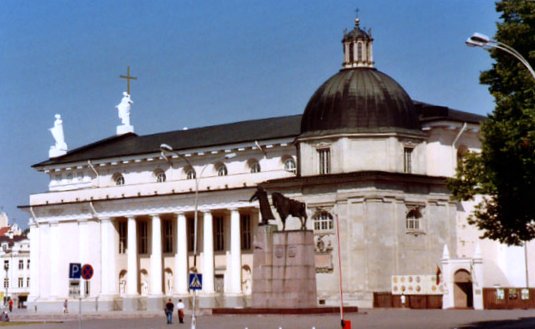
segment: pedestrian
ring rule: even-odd
[[[167,324],[172,324],[172,320],[174,308],[174,305],[171,299],[169,299],[165,306],[165,312],[167,319]]]
[[[13,305],[14,303],[12,298],[10,298],[8,303],[9,307],[9,312],[12,312],[13,309]]]
[[[63,305],[63,313],[68,313],[68,301],[69,300],[65,299]]]
[[[179,299],[177,305],[176,304],[177,308],[179,323],[184,323],[184,310],[185,306],[181,299]]]

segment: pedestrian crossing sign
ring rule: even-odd
[[[189,289],[192,290],[202,290],[202,274],[198,273],[190,273],[189,276]]]

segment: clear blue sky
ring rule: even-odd
[[[479,85],[479,72],[488,69],[492,62],[486,50],[466,48],[463,41],[476,30],[494,36],[498,17],[492,0],[454,0],[264,1],[229,0],[221,1],[48,1],[3,0],[0,9],[0,206],[21,226],[26,227],[29,216],[15,207],[29,204],[29,194],[47,191],[48,176],[31,169],[30,165],[48,159],[48,150],[54,141],[48,129],[53,126],[55,112],[62,115],[66,139],[70,150],[115,134],[115,128],[120,122],[115,109],[127,84],[117,76],[126,73],[127,64],[138,79],[132,83],[132,124],[139,135],[245,120],[302,113],[313,92],[329,77],[339,71],[342,60],[341,38],[344,28],[352,29],[357,5],[362,26],[372,29],[376,67],[399,82],[413,99],[485,115],[493,110],[493,101],[485,86]]]

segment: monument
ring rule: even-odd
[[[267,224],[267,219],[262,218],[263,225],[259,226],[254,236],[252,304],[253,308],[308,308],[317,306],[316,289],[316,278],[314,258],[314,245],[313,232],[305,228],[306,212],[301,211],[305,218],[301,230],[278,231],[276,225]],[[289,215],[295,216],[295,212],[290,211],[288,206],[292,204],[295,208],[305,210],[305,204],[295,200],[276,207],[283,224]],[[272,213],[268,202],[260,202],[260,208],[261,215]],[[267,201],[267,194],[260,186],[254,195],[265,193]],[[273,193],[272,198],[278,199],[282,194]],[[259,202],[264,199],[262,197],[258,197]]]
[[[127,68],[127,75],[120,75],[120,78],[127,80],[127,91],[123,92],[123,96],[120,103],[116,107],[118,111],[118,115],[121,120],[122,124],[116,127],[116,134],[121,135],[127,133],[134,132],[134,128],[131,124],[130,119],[130,115],[131,105],[134,103],[131,98],[130,87],[130,80],[137,80],[137,77],[130,76],[130,65]]]
[[[49,129],[55,141],[55,145],[51,146],[49,150],[49,158],[53,158],[61,156],[67,154],[67,144],[65,143],[63,127],[63,122],[60,114],[55,114],[55,119],[54,126]]]

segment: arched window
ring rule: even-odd
[[[184,171],[186,175],[186,179],[191,180],[196,178],[196,173],[194,169],[191,167],[189,166],[185,168],[184,167]]]
[[[358,62],[362,62],[363,60],[363,55],[362,44],[363,43],[359,42],[357,44],[357,60]]]
[[[125,180],[122,174],[118,173],[116,173],[112,176],[113,182],[114,180],[115,185],[120,186],[125,184]]]
[[[320,210],[315,213],[313,217],[314,225],[314,231],[329,231],[333,230],[334,226],[333,221],[333,216],[328,212],[324,210]]]
[[[251,173],[257,173],[261,172],[261,168],[259,162],[255,159],[250,159],[248,162],[248,163],[250,170]]]
[[[160,169],[156,169],[153,173],[157,183],[162,183],[166,181],[166,175],[164,171]]]
[[[354,62],[354,44],[352,43],[350,43],[349,48],[349,61],[350,63]]]
[[[289,157],[284,160],[284,169],[287,171],[294,173],[296,172],[296,165],[295,160],[291,157]]]
[[[406,229],[409,231],[421,231],[421,221],[422,215],[419,207],[413,207],[408,210],[406,217]]]
[[[219,164],[217,168],[217,172],[218,176],[226,176],[228,175],[228,171],[226,166],[223,164]]]

